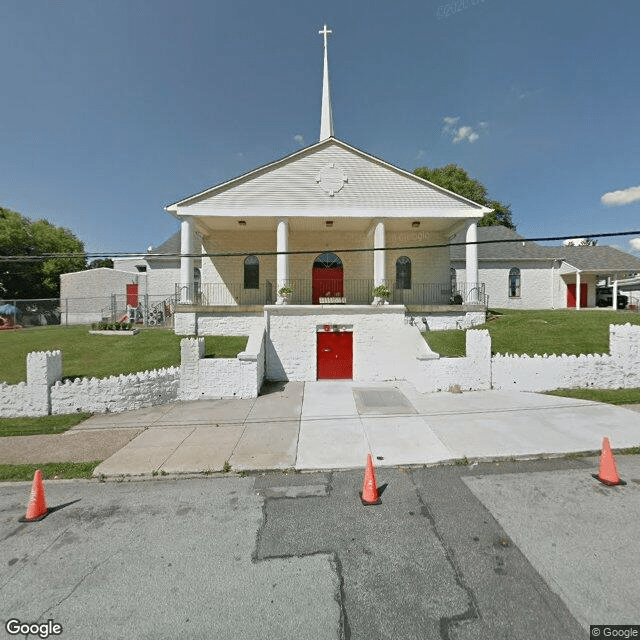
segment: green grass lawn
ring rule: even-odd
[[[87,413],[73,413],[75,414],[52,415],[37,417],[0,418],[0,437],[9,436],[40,435],[44,434],[46,435],[63,433],[72,427],[89,418],[93,414]]]
[[[609,325],[630,323],[640,325],[640,314],[632,311],[611,311],[598,309],[586,310],[571,310],[518,311],[520,310],[490,310],[486,323],[475,328],[489,330],[492,341],[492,353],[527,355],[558,354],[577,355],[581,354],[608,353],[609,345]],[[433,351],[447,357],[465,356],[465,331],[460,330],[426,332],[422,334]]]
[[[124,374],[176,365],[180,363],[180,337],[171,330],[142,328],[137,336],[112,336],[90,335],[88,326],[51,326],[0,332],[0,351],[1,357],[0,380],[12,384],[26,380],[26,356],[30,351],[62,350],[63,376],[68,378],[83,377],[105,377],[112,375]],[[205,356],[210,357],[234,357],[246,348],[248,338],[244,336],[206,336],[205,341]]]
[[[41,469],[43,480],[59,479],[82,478],[91,478],[94,470],[101,461],[92,461],[94,462],[76,463],[55,463],[12,465],[0,464],[0,481],[31,481],[36,470]]]
[[[632,389],[616,389],[612,390],[602,389],[590,389],[560,389],[548,392],[547,395],[552,395],[572,398],[589,400],[617,405],[632,404],[640,404],[640,389],[636,388]]]

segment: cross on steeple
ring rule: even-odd
[[[326,50],[327,44],[327,36],[332,33],[332,31],[327,29],[327,25],[325,23],[324,28],[324,29],[318,32],[320,34],[324,36],[324,44]]]
[[[333,32],[327,29],[326,23],[323,29],[317,32],[324,37],[324,63],[323,84],[322,97],[321,120],[320,141],[333,137],[333,126],[331,105],[329,83],[328,63],[327,40],[327,36]]]

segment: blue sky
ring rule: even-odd
[[[0,205],[70,228],[92,252],[142,251],[165,240],[179,227],[163,206],[318,141],[322,74],[322,38],[318,33],[325,21],[331,30],[329,54],[335,136],[404,169],[457,163],[486,185],[491,197],[511,204],[518,231],[526,237],[626,231],[640,228],[640,49],[637,26],[640,22],[639,1],[562,0],[462,0],[445,17],[444,0],[280,1],[274,2],[198,0],[3,0],[0,4],[0,41],[4,45],[0,72]],[[632,250],[626,237],[599,241]]]

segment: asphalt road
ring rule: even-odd
[[[462,467],[378,470],[378,484],[384,486],[381,506],[363,507],[358,498],[363,472],[263,474],[245,478],[221,477],[98,483],[78,481],[47,483],[47,502],[55,510],[39,523],[20,524],[30,489],[26,484],[0,485],[0,637],[10,637],[3,625],[12,618],[25,622],[53,620],[64,628],[60,638],[216,638],[487,639],[588,638],[588,624],[640,622],[640,577],[636,569],[640,550],[640,457],[617,458],[626,487],[604,487],[591,478],[595,461],[587,459],[491,464]]]

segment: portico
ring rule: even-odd
[[[475,308],[484,304],[482,284],[478,282],[477,245],[466,246],[467,283],[452,281],[448,242],[463,230],[468,243],[477,242],[476,225],[489,209],[394,166],[334,137],[328,67],[327,39],[331,31],[326,28],[320,31],[324,41],[324,62],[320,138],[318,142],[232,180],[202,191],[165,208],[181,222],[181,281],[178,285],[179,313],[237,313],[243,309],[257,314],[265,304],[314,305],[338,304],[376,306],[382,303],[401,304],[423,311],[470,305]],[[201,285],[194,287],[193,257],[201,257]],[[389,289],[389,297],[374,295],[373,290],[384,285]]]

